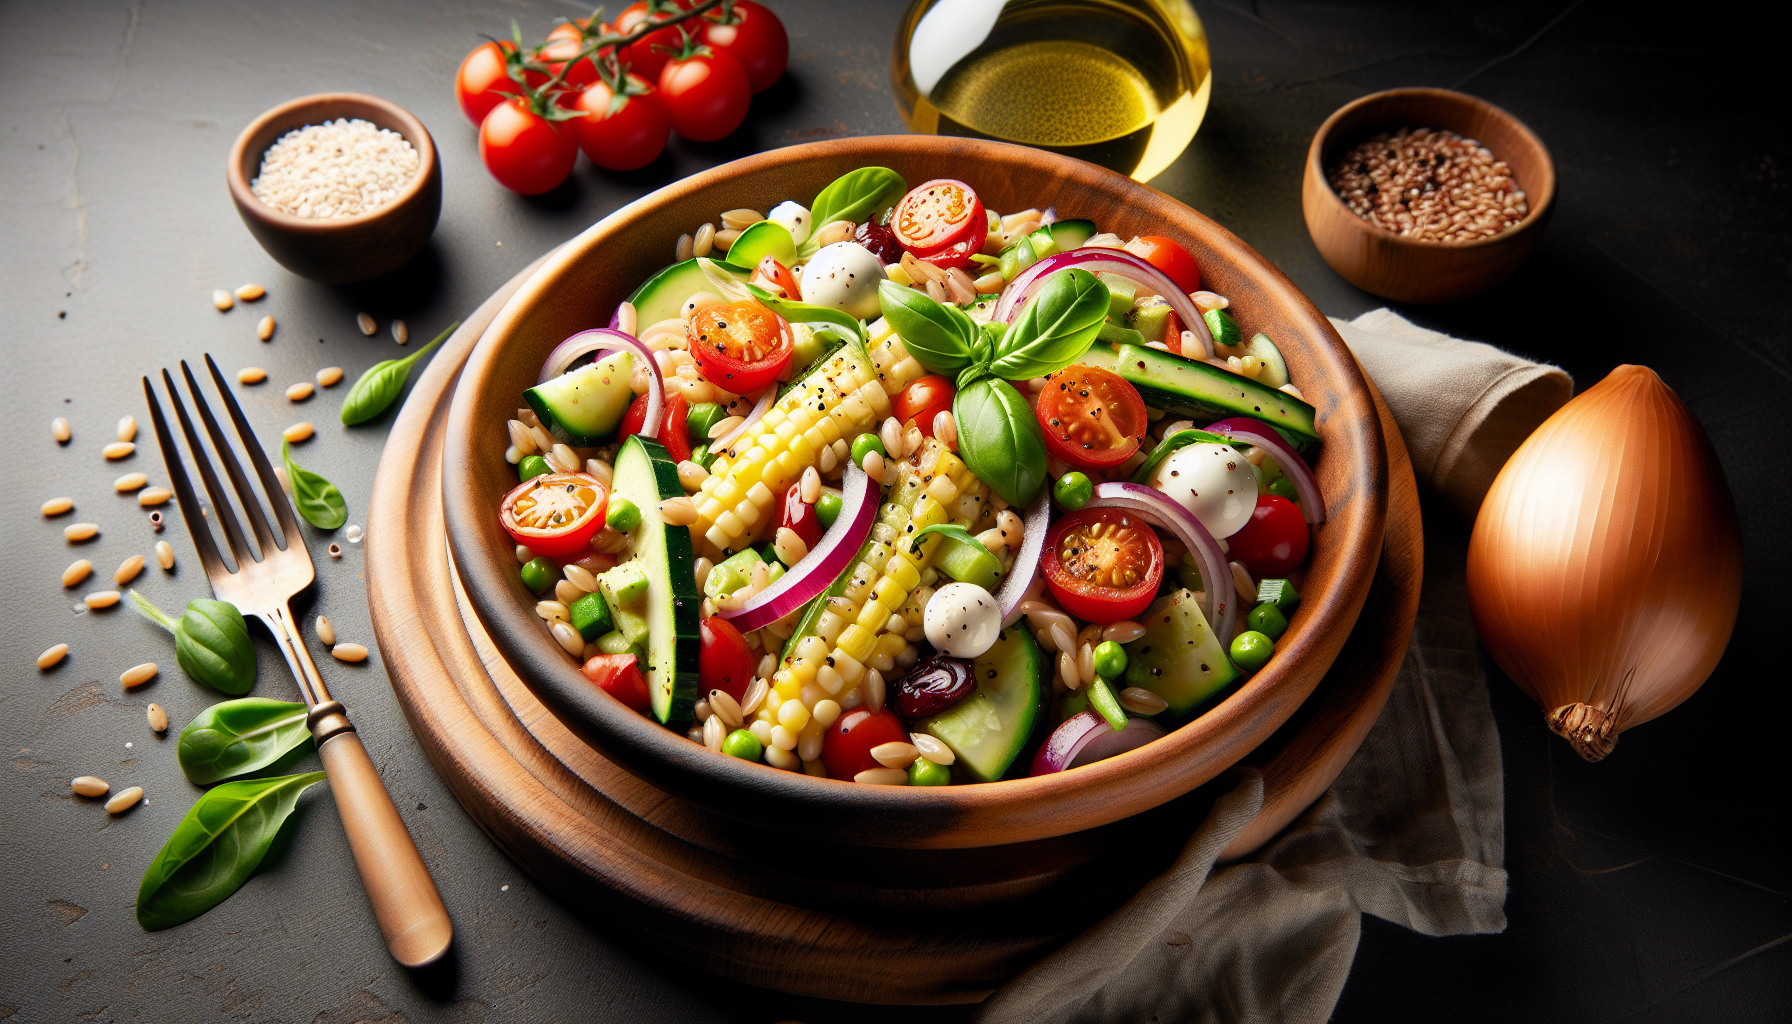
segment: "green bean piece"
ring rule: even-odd
[[[1246,622],[1249,629],[1262,633],[1274,640],[1279,639],[1288,628],[1288,619],[1276,605],[1271,603],[1263,603],[1255,607],[1247,616]]]
[[[690,405],[687,415],[687,431],[690,439],[694,442],[708,441],[712,427],[727,416],[725,409],[718,404],[705,402]]]

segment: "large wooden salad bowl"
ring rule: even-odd
[[[446,428],[442,498],[452,555],[470,605],[506,663],[570,730],[614,762],[666,792],[723,815],[788,834],[861,846],[955,848],[1019,843],[1096,828],[1162,805],[1217,776],[1264,741],[1300,707],[1332,664],[1363,606],[1383,543],[1388,471],[1384,437],[1373,399],[1352,357],[1325,317],[1276,269],[1236,237],[1198,213],[1142,184],[1082,162],[1021,147],[967,139],[903,136],[817,142],[756,155],[687,178],[617,211],[562,247],[504,306],[467,362],[454,396]],[[915,184],[938,176],[964,179],[1000,212],[1054,205],[1062,216],[1092,218],[1103,231],[1171,235],[1199,260],[1205,287],[1229,296],[1243,330],[1268,332],[1281,347],[1293,378],[1317,408],[1323,449],[1314,467],[1327,500],[1328,522],[1315,532],[1301,606],[1270,665],[1203,716],[1140,750],[1054,776],[939,788],[875,787],[802,775],[715,754],[617,703],[587,682],[538,622],[496,512],[500,499],[515,483],[503,428],[552,347],[572,333],[606,323],[617,303],[669,259],[675,238],[730,208],[767,208],[786,198],[807,201],[839,175],[866,164],[891,167]]]

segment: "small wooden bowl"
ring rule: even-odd
[[[1352,102],[1332,114],[1319,129],[1310,145],[1302,189],[1303,212],[1309,233],[1323,258],[1336,272],[1364,291],[1400,302],[1430,304],[1454,301],[1485,291],[1514,272],[1537,245],[1554,204],[1556,180],[1552,159],[1540,139],[1513,115],[1483,100],[1444,89],[1408,88],[1375,93]],[[1325,169],[1342,153],[1379,133],[1419,127],[1449,130],[1480,142],[1511,167],[1517,185],[1527,193],[1529,213],[1517,226],[1490,238],[1465,244],[1449,244],[1403,238],[1354,214],[1326,181]]]
[[[442,193],[441,170],[433,140],[425,126],[407,110],[378,97],[348,92],[304,96],[267,111],[242,131],[232,148],[226,168],[229,190],[242,219],[265,250],[286,268],[306,278],[333,284],[367,281],[403,266],[425,246],[439,219]],[[261,202],[251,191],[250,182],[257,176],[265,150],[288,131],[340,118],[362,119],[403,136],[420,155],[419,172],[395,199],[368,213],[321,221],[293,216]]]

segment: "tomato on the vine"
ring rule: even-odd
[[[751,88],[747,75],[738,62],[726,53],[707,46],[691,44],[683,47],[665,63],[658,76],[659,88],[670,115],[673,127],[681,136],[694,141],[711,141],[725,137],[741,125],[748,112]]]
[[[1061,517],[1048,530],[1042,567],[1048,586],[1064,610],[1086,622],[1107,623],[1132,619],[1150,604],[1164,575],[1165,557],[1161,542],[1149,524],[1131,512],[1111,507],[1086,508]]]
[[[599,654],[586,661],[580,671],[599,688],[607,692],[638,713],[646,714],[650,707],[650,695],[635,654]]]
[[[626,95],[619,96],[601,79],[580,92],[567,104],[568,108],[586,112],[583,117],[572,119],[570,124],[580,147],[596,166],[617,171],[637,169],[655,160],[663,151],[670,134],[670,119],[652,85],[632,74],[627,77]]]
[[[564,558],[584,553],[591,539],[603,526],[607,503],[606,487],[595,478],[583,473],[542,474],[524,482],[507,494],[500,506],[500,522],[517,543],[526,545],[538,555],[554,558]]]
[[[657,81],[659,74],[670,58],[665,49],[676,49],[681,45],[682,37],[678,25],[654,31],[629,46],[626,51],[626,59],[633,71],[650,81]],[[614,23],[615,32],[620,35],[630,34],[651,16],[677,14],[686,6],[676,0],[639,0],[623,10]]]
[[[1102,470],[1124,463],[1139,449],[1147,423],[1145,405],[1136,388],[1112,371],[1083,364],[1074,364],[1047,377],[1036,408],[1049,455],[1082,470]]]
[[[871,754],[872,749],[885,743],[908,741],[908,732],[892,709],[887,706],[874,713],[864,708],[853,709],[843,714],[825,731],[821,760],[831,778],[850,781],[860,772],[883,767]]]
[[[975,244],[966,254],[977,251],[988,233],[988,217],[977,194],[965,183],[950,179],[935,179],[913,189],[898,202],[890,221],[890,227],[900,244],[919,258],[943,252],[973,240]]]
[[[789,323],[757,302],[748,300],[732,303],[717,303],[699,310],[691,317],[687,330],[688,346],[699,370],[708,381],[726,391],[736,394],[756,392],[776,382],[794,356],[794,338]]]
[[[899,423],[905,425],[912,419],[925,436],[934,437],[934,422],[940,412],[950,411],[955,394],[954,385],[944,376],[928,375],[917,379],[905,387],[892,401],[892,413]]]
[[[522,88],[507,76],[506,54],[515,51],[514,43],[504,42],[484,42],[465,57],[458,69],[455,84],[455,94],[459,106],[476,127],[482,123],[487,114],[507,97],[518,94]]]
[[[572,132],[536,113],[525,97],[510,97],[491,109],[482,122],[480,129],[480,154],[489,172],[505,187],[524,195],[541,194],[558,186],[569,176],[578,154],[578,145]]]
[[[797,301],[801,300],[800,284],[792,272],[771,255],[767,255],[760,261],[749,282],[781,297]]]
[[[675,463],[690,460],[691,450],[688,438],[688,404],[681,393],[668,392],[664,397],[660,436],[656,439],[667,449],[668,455]],[[647,394],[637,396],[625,411],[618,428],[617,443],[624,441],[629,437],[642,431],[645,422]]]
[[[1140,236],[1127,246],[1128,251],[1139,256],[1164,273],[1185,293],[1199,291],[1201,278],[1198,266],[1193,257],[1180,244],[1169,238],[1160,236]]]
[[[550,76],[559,73],[564,62],[578,55],[583,48],[582,28],[590,19],[581,19],[577,22],[564,22],[549,32],[539,54],[540,59],[548,63]],[[576,90],[599,80],[598,69],[590,58],[586,57],[577,61],[565,74],[562,80],[569,88]]]
[[[1227,539],[1229,556],[1244,565],[1253,576],[1260,578],[1284,577],[1305,560],[1310,542],[1310,529],[1303,515],[1295,504],[1284,497],[1265,494],[1259,496],[1256,507],[1247,523]]]
[[[762,92],[775,83],[787,67],[789,46],[786,30],[776,15],[762,5],[751,0],[734,0],[731,22],[723,22],[719,10],[705,15],[703,42],[735,59],[747,74],[753,94]]]
[[[720,689],[739,701],[754,678],[757,661],[739,630],[726,619],[711,616],[700,621],[699,685],[704,694]]]

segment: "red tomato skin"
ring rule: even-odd
[[[1081,520],[1106,516],[1119,510],[1097,508],[1071,513],[1056,520],[1048,531],[1042,567],[1048,587],[1065,611],[1087,622],[1101,624],[1130,620],[1144,611],[1155,597],[1162,578],[1166,561],[1160,541],[1148,526],[1140,526],[1153,555],[1146,577],[1129,592],[1092,593],[1062,570],[1058,555],[1059,543],[1062,533]]]
[[[744,122],[750,103],[751,88],[746,73],[736,61],[724,52],[713,51],[686,59],[674,59],[666,62],[659,75],[658,84],[668,110],[674,130],[683,137],[696,141],[713,141],[729,135]]]
[[[945,269],[959,268],[964,269],[969,268],[972,262],[971,257],[981,251],[984,238],[973,234],[954,246],[917,258]]]
[[[607,84],[599,81],[578,92],[568,108],[586,111],[586,116],[569,122],[580,147],[595,166],[614,171],[635,170],[650,163],[662,153],[670,135],[671,123],[657,92],[636,76],[630,75],[631,80],[647,87],[650,92],[626,97],[620,109],[610,112],[614,94]]]
[[[1151,251],[1144,258],[1155,267],[1164,273],[1186,294],[1200,289],[1201,278],[1198,265],[1186,249],[1172,239],[1160,236],[1141,236],[1139,241],[1147,244]]]
[[[676,49],[681,41],[680,29],[675,26],[655,31],[627,48],[627,60],[633,71],[650,81],[656,81],[670,58],[669,54],[654,47],[663,46]],[[615,32],[627,35],[648,18],[647,3],[636,2],[624,9],[615,22]]]
[[[1178,355],[1182,354],[1182,345],[1181,334],[1183,329],[1178,316],[1173,309],[1169,312],[1166,322],[1165,336],[1162,340],[1170,351]]]
[[[505,52],[516,48],[510,42],[487,42],[472,50],[463,60],[456,75],[455,94],[459,106],[476,128],[480,126],[488,113],[508,96],[517,94],[521,88],[506,75]]]
[[[603,527],[608,495],[608,489],[594,479],[578,474],[597,490],[600,496],[596,513],[576,529],[554,537],[544,537],[537,534],[521,532],[513,526],[509,510],[513,500],[535,488],[541,478],[525,481],[507,493],[501,504],[500,522],[517,543],[526,545],[538,555],[553,558],[568,558],[588,553],[590,541]]]
[[[883,767],[870,753],[873,748],[884,743],[908,740],[908,734],[901,721],[890,708],[886,707],[874,714],[864,707],[845,712],[824,734],[822,760],[830,778],[850,781],[861,771]]]
[[[582,673],[600,689],[607,692],[637,713],[647,714],[651,704],[649,691],[634,654],[599,654],[585,662],[581,669]]]
[[[1310,543],[1310,529],[1298,507],[1286,498],[1276,495],[1260,495],[1250,520],[1237,532],[1227,539],[1229,557],[1240,562],[1257,578],[1282,578],[1305,561]]]
[[[713,690],[723,690],[739,702],[753,679],[756,661],[743,636],[728,620],[714,616],[700,620],[701,645],[699,667],[699,682],[705,696]]]
[[[752,93],[759,93],[771,87],[783,73],[787,66],[789,45],[786,30],[776,15],[762,5],[751,0],[735,0],[734,11],[739,23],[735,25],[723,25],[711,20],[706,24],[703,42],[715,49],[727,53],[739,63],[747,74]]]
[[[573,135],[529,110],[523,97],[513,97],[492,108],[480,125],[480,152],[487,169],[501,185],[519,194],[532,195],[547,192],[560,185],[570,173],[578,154],[578,145]]]
[[[756,392],[778,380],[794,359],[794,337],[788,322],[756,302],[747,300],[736,303],[713,304],[697,311],[690,319],[686,334],[690,352],[702,376],[717,387],[732,394],[745,394]],[[765,355],[750,363],[717,349],[715,342],[705,340],[704,325],[712,317],[726,316],[716,310],[729,311],[757,320],[769,335],[775,331],[777,338]]]
[[[928,375],[913,381],[900,392],[892,403],[892,413],[904,427],[912,419],[925,437],[934,437],[933,424],[939,412],[950,411],[955,395],[955,388],[947,378],[937,375]]]
[[[814,505],[802,500],[800,482],[790,486],[786,493],[779,524],[779,528],[789,528],[801,539],[808,548],[813,549],[820,540],[823,534],[819,516]]]
[[[1096,367],[1072,366],[1050,376],[1035,409],[1044,437],[1049,455],[1078,469],[1088,472],[1104,471],[1124,463],[1139,449],[1147,421],[1143,399],[1131,384],[1116,374]],[[1052,422],[1061,412],[1057,399],[1060,384],[1075,384],[1103,385],[1112,394],[1118,396],[1121,415],[1127,423],[1127,428],[1138,430],[1128,442],[1114,448],[1097,451],[1074,447],[1063,439],[1062,430],[1054,427]],[[1105,409],[1113,409],[1103,403]]]
[[[687,434],[688,406],[682,394],[667,394],[664,400],[660,436],[655,439],[667,449],[668,455],[675,463],[690,460],[691,450]],[[617,437],[618,445],[634,434],[641,432],[645,419],[647,395],[639,395],[631,403],[620,422]]]
[[[979,250],[988,234],[988,217],[977,193],[963,182],[952,179],[936,179],[924,183],[913,189],[899,201],[890,221],[890,225],[899,243],[919,259],[958,248],[974,239],[974,243],[964,257]],[[947,186],[962,191],[970,200],[969,208],[961,221],[944,233],[931,232],[925,237],[910,236],[902,228],[905,210],[929,204],[928,192],[937,186]]]
[[[550,63],[550,75],[558,73],[563,62],[555,58],[569,58],[581,52],[579,24],[563,23],[548,33],[540,57]],[[584,58],[568,70],[562,80],[571,89],[579,89],[600,80],[596,67],[589,58]]]
[[[801,301],[800,285],[793,274],[773,256],[768,255],[759,262],[749,283],[765,288],[775,294],[781,291],[784,298]]]

